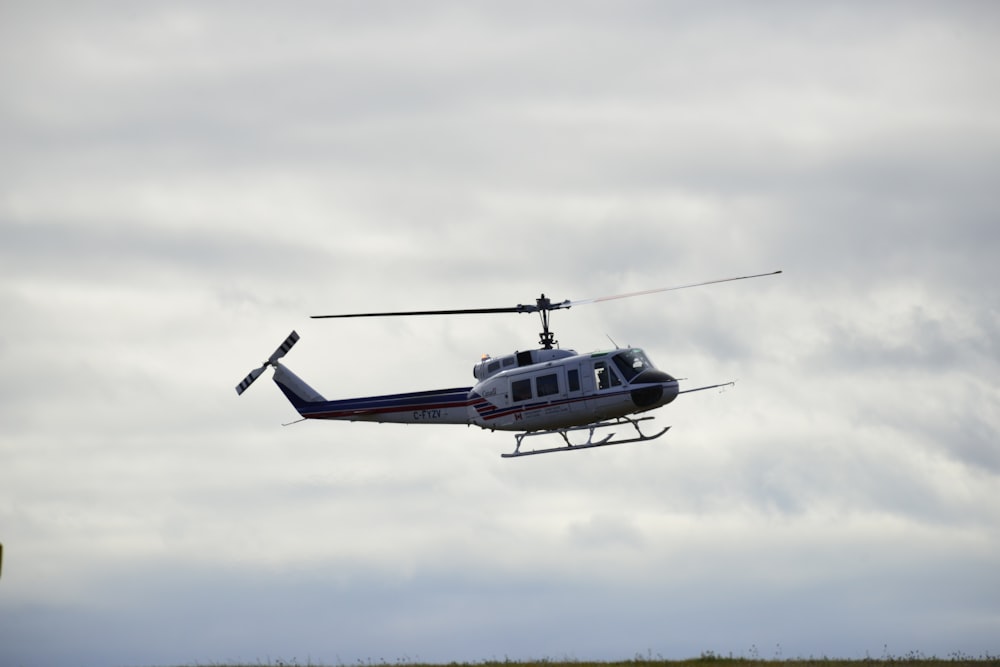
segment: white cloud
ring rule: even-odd
[[[998,243],[993,182],[998,160],[995,10],[979,4],[823,8],[779,4],[714,12],[686,5],[364,5],[136,7],[15,2],[0,25],[0,133],[6,153],[0,168],[0,356],[8,379],[0,392],[0,533],[6,553],[0,592],[0,663],[156,664],[278,659],[320,662],[427,659],[687,657],[706,650],[857,657],[893,652],[996,654],[997,449]],[[476,429],[309,423],[280,427],[297,415],[266,380],[238,399],[231,388],[294,328],[303,338],[286,362],[329,398],[469,384],[478,355],[533,347],[539,326],[535,316],[320,322],[305,317],[322,312],[515,305],[538,297],[579,299],[782,268],[780,277],[578,307],[552,316],[561,344],[583,351],[619,343],[643,346],[659,366],[696,384],[737,379],[733,390],[687,395],[657,414],[673,431],[654,443],[503,462],[513,438]]]

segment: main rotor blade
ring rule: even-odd
[[[439,310],[411,311],[343,314],[325,315],[316,315],[310,317],[313,319],[377,317],[412,316],[437,315],[477,314],[534,312],[538,310],[536,306],[530,305],[520,305],[513,307]]]
[[[312,315],[312,319],[413,316],[473,314],[512,313],[532,313],[541,311],[544,313],[551,310],[564,309],[577,305],[583,305],[611,300],[727,282],[779,274],[783,272],[779,270],[774,272],[728,278],[683,285],[573,301],[552,302],[543,295],[537,300],[535,305],[520,304],[513,307],[458,309],[356,313],[320,315]]]
[[[558,304],[554,304],[553,308],[569,308],[573,306],[589,304],[656,293],[683,289],[720,283],[743,280],[774,275],[782,273],[781,269],[772,272],[714,280],[677,286],[660,288],[621,294],[574,301],[565,302]]]

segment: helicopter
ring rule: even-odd
[[[655,417],[645,414],[672,402],[681,394],[731,386],[733,381],[681,390],[678,379],[655,367],[642,348],[630,347],[582,353],[560,348],[550,327],[550,312],[606,301],[781,274],[777,271],[573,301],[554,302],[543,294],[532,303],[509,307],[313,315],[311,319],[364,318],[511,313],[539,313],[542,325],[538,348],[495,357],[484,355],[473,367],[474,386],[334,400],[327,400],[280,361],[301,338],[294,330],[257,369],[252,370],[235,388],[239,396],[268,368],[273,368],[273,380],[299,414],[302,420],[317,419],[407,424],[464,425],[515,433],[515,451],[500,454],[504,458],[578,450],[658,439],[670,429],[670,425],[650,434],[642,430],[643,424]],[[522,450],[524,439],[539,436],[559,436],[562,444]],[[569,435],[586,434],[583,442],[573,442]],[[616,438],[618,428],[634,429]]]

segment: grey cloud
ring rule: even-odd
[[[683,3],[345,4],[170,5],[32,3],[6,7],[0,38],[0,174],[0,355],[9,379],[0,390],[0,523],[6,558],[0,593],[0,663],[136,664],[278,659],[319,662],[557,658],[691,657],[705,650],[855,657],[905,651],[996,653],[996,449],[997,253],[996,10],[985,4],[892,3],[822,8],[794,3],[703,8]],[[656,415],[672,431],[659,441],[538,460],[500,461],[512,438],[477,430],[341,424],[279,425],[295,415],[267,380],[237,400],[232,386],[294,327],[304,336],[286,362],[331,397],[465,385],[478,355],[532,347],[539,323],[531,316],[324,324],[305,319],[315,312],[514,305],[538,296],[578,299],[776,269],[782,277],[573,308],[553,319],[559,340],[582,351],[618,343],[640,345],[688,386],[736,379],[731,391],[686,394]]]

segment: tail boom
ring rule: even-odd
[[[317,419],[416,424],[472,424],[469,413],[471,387],[446,389],[327,401],[306,402],[289,397],[302,417],[309,419]],[[289,392],[286,387],[282,387],[287,396]],[[278,381],[278,372],[274,380]]]

